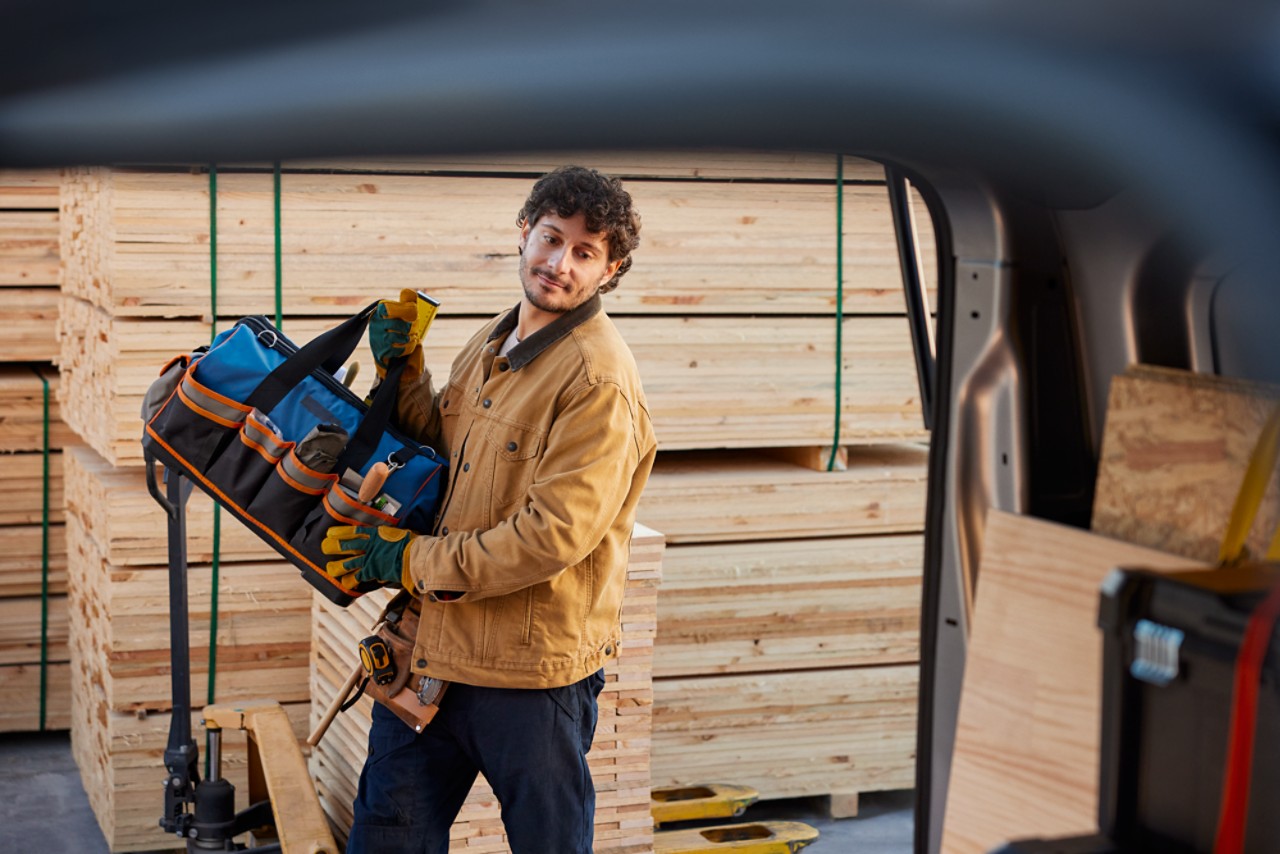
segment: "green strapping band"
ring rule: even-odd
[[[47,718],[49,621],[48,615],[49,593],[49,534],[50,512],[50,391],[48,379],[38,370],[33,368],[43,386],[42,481],[41,612],[40,678],[39,701],[39,731],[45,731]]]
[[[208,662],[207,702],[212,705],[216,700],[217,644],[219,606],[220,546],[220,507],[215,501],[213,509],[213,533],[211,579],[211,611]],[[217,334],[218,311],[217,300],[217,164],[210,164],[209,173],[210,221],[210,261],[211,267],[210,294],[212,323],[211,328],[211,343]],[[210,772],[206,766],[206,776]]]
[[[275,325],[278,330],[283,331],[282,320],[282,247],[281,204],[281,163],[277,160],[274,164],[274,222],[275,254]]]
[[[827,467],[828,472],[834,470],[840,443],[840,433],[842,413],[842,364],[843,342],[843,155],[837,155],[836,170],[836,333],[835,354],[835,400],[834,433],[831,452]]]

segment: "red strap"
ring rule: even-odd
[[[1214,850],[1215,854],[1242,854],[1244,847],[1259,687],[1263,667],[1280,610],[1280,584],[1276,584],[1250,617],[1236,662],[1233,692],[1233,701],[1221,804]]]

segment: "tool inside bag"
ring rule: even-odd
[[[367,692],[375,701],[384,705],[417,732],[421,732],[438,711],[440,701],[448,686],[447,682],[412,672],[414,646],[420,615],[418,602],[409,593],[402,591],[389,602],[371,634],[358,643],[360,664],[315,733],[307,740],[313,745],[317,743],[337,712],[349,709]]]

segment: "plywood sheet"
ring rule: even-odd
[[[988,517],[964,677],[943,831],[943,851],[949,854],[983,854],[1012,838],[1065,836],[1095,832],[1099,773],[1102,638],[1096,624],[1100,582],[1114,566],[1131,566],[1162,570],[1188,568],[1193,561],[1037,519],[991,511]]]

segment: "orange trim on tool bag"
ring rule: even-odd
[[[399,521],[397,517],[386,514],[368,505],[352,499],[344,493],[340,493],[343,501],[347,502],[353,507],[378,519],[384,520],[389,524],[393,525]],[[329,494],[333,494],[333,490],[329,490],[326,496],[326,501]]]
[[[281,456],[294,446],[294,443],[286,441],[279,437],[269,428],[264,425],[251,414],[245,417],[246,423],[250,423],[272,443],[282,451]]]
[[[363,522],[343,515],[336,510],[329,501],[329,491],[326,491],[323,500],[323,504],[330,516],[338,520],[357,527],[367,525]]]
[[[216,392],[194,379],[195,373],[202,363],[197,361],[187,372],[183,382],[190,382],[199,392],[208,396],[220,403],[247,414],[252,411],[252,407]]]
[[[299,482],[289,474],[286,467],[282,465],[277,467],[277,471],[286,483],[293,488],[304,493],[317,496],[325,495],[331,486],[333,481],[337,479],[337,475],[326,475],[315,472],[298,461],[295,451],[291,449],[289,456],[299,467],[316,476],[329,478],[329,483],[321,487],[313,487]]]
[[[434,478],[439,472],[443,466],[437,466],[437,468],[432,472],[430,476],[426,478],[415,492],[411,500],[416,499],[422,491]]]
[[[338,581],[330,576],[319,566],[302,554],[278,534],[254,517],[250,515],[234,501],[200,473],[194,470],[181,454],[173,448],[148,424],[146,428],[147,433],[176,459],[182,461],[185,469],[182,474],[196,479],[205,485],[225,503],[236,510],[238,515],[251,522],[284,548],[288,553],[294,555],[303,563],[315,571],[319,576],[346,595],[351,595],[353,590],[342,586]]]
[[[204,408],[194,401],[187,393],[180,382],[177,392],[184,403],[191,409],[201,416],[222,426],[233,429],[238,429],[242,422],[238,421],[231,421],[220,416]]]
[[[252,438],[248,436],[244,429],[238,431],[239,437],[242,443],[259,454],[265,461],[274,466],[278,464],[280,457],[275,456],[269,450]]]
[[[189,365],[189,354],[178,354],[173,357],[161,367],[158,376],[162,376],[176,363],[180,361],[184,363],[184,369],[188,363]]]

